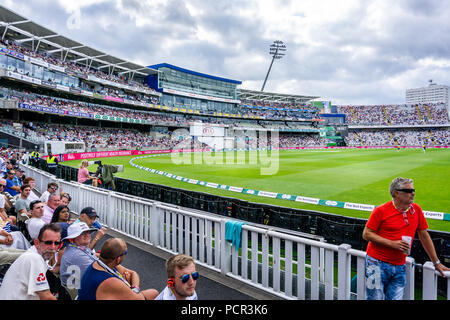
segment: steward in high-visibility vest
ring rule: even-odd
[[[58,159],[54,156],[53,156],[51,152],[48,153],[47,162],[47,166],[50,172],[53,173],[55,172],[58,162]]]

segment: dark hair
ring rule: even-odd
[[[31,190],[31,186],[28,184],[23,184],[20,188],[20,189],[22,193],[25,188],[30,188]]]
[[[52,220],[51,218],[51,223],[58,222],[59,218],[59,215],[62,210],[66,208],[70,211],[70,210],[67,206],[63,205],[61,205],[56,208],[55,209],[53,213]]]
[[[62,199],[63,197],[67,198],[69,202],[73,199],[71,198],[70,194],[63,192],[62,193],[61,191],[60,196]]]
[[[30,203],[30,210],[33,210],[35,205],[42,202],[41,200],[35,200],[31,202]]]
[[[45,231],[50,230],[57,233],[61,233],[62,229],[61,228],[58,224],[54,223],[49,223],[51,224],[45,224],[40,230],[38,237],[37,237],[39,241],[42,241],[42,238]]]
[[[53,182],[49,182],[47,188],[48,189],[52,187],[59,187],[57,183]]]

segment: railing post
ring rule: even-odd
[[[350,276],[351,260],[351,256],[348,252],[352,247],[348,244],[341,244],[338,248],[338,300],[350,300]]]
[[[406,257],[406,285],[403,300],[414,300],[414,295],[415,277],[415,273],[414,271],[415,267],[414,262],[415,262],[414,258],[410,257]]]
[[[437,274],[436,276],[434,265],[429,261],[423,265],[423,300],[437,300]]]
[[[150,215],[150,227],[149,225],[150,233],[150,238],[149,236],[150,241],[154,246],[158,246],[160,243],[160,224],[161,218],[160,220],[161,211],[159,207],[155,204],[151,204]]]
[[[221,218],[220,247],[220,266],[221,272],[224,276],[225,275],[231,271],[231,253],[232,247],[231,243],[225,240],[226,228],[226,220],[222,219]]]

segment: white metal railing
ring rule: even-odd
[[[35,178],[36,188],[42,192],[46,190],[48,182],[53,181],[59,184],[61,191],[68,192],[72,197],[71,210],[79,213],[83,207],[90,206],[94,207],[98,213],[100,222],[112,229],[171,253],[184,253],[190,255],[200,264],[228,276],[286,299],[338,300],[365,299],[365,252],[353,249],[347,244],[335,245],[286,232],[248,223],[242,226],[241,247],[237,249],[229,242],[225,240],[227,218],[196,210],[187,210],[168,204],[84,185],[59,179],[49,173],[27,166],[22,166],[26,174]],[[432,300],[437,299],[437,283],[440,276],[430,261],[423,265],[423,299]],[[408,257],[406,262],[407,270],[407,285],[404,300],[414,300],[414,258]],[[351,292],[352,273],[356,278],[356,292]],[[447,274],[447,300],[450,296],[450,272]],[[355,259],[356,270],[352,269],[352,259]]]

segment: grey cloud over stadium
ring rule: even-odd
[[[370,104],[403,103],[406,88],[425,86],[430,78],[436,83],[450,85],[450,3],[445,1],[407,0],[391,1],[383,0],[366,2],[360,1],[265,1],[247,0],[243,1],[165,0],[140,1],[134,0],[82,0],[78,1],[54,0],[3,0],[3,5],[62,35],[117,57],[144,65],[150,65],[165,62],[196,71],[242,81],[245,89],[260,90],[270,62],[268,47],[276,39],[286,43],[288,51],[284,58],[275,62],[265,90],[271,92],[316,95],[339,104]]]

